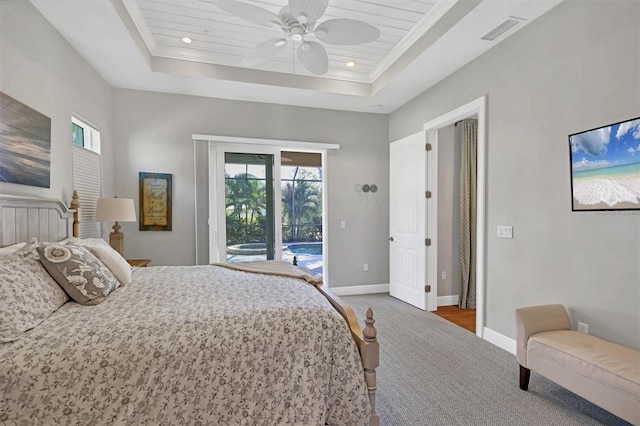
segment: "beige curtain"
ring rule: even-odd
[[[460,253],[459,308],[476,309],[476,217],[477,195],[477,119],[466,119],[461,122],[462,127],[460,181]]]

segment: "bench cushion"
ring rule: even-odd
[[[528,352],[543,358],[554,360],[576,373],[608,386],[618,389],[636,399],[640,399],[640,352],[590,335],[568,330],[559,330],[538,333],[530,337],[528,344]]]

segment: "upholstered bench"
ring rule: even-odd
[[[527,391],[531,371],[536,372],[619,417],[635,425],[640,425],[640,352],[593,336],[571,330],[571,322],[563,305],[543,305],[516,309],[517,335],[517,360],[520,365],[520,388]]]

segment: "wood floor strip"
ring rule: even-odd
[[[453,323],[474,333],[476,330],[476,309],[461,309],[457,306],[439,306],[434,313],[442,318],[447,320]]]

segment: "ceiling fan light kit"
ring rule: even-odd
[[[292,40],[294,44],[299,43],[297,50],[297,56],[302,65],[313,74],[322,75],[328,71],[328,55],[323,45],[315,41],[311,41],[305,38],[311,36],[324,43],[332,45],[352,45],[368,43],[377,40],[381,33],[376,27],[361,21],[349,19],[330,19],[320,23],[315,22],[326,12],[329,0],[289,0],[288,5],[284,6],[277,16],[265,9],[235,0],[212,0],[214,4],[224,11],[247,21],[264,27],[277,28],[284,32],[286,36],[260,43],[253,51],[243,59],[242,64],[246,66],[252,66],[267,60],[276,55],[286,47],[288,38]]]

